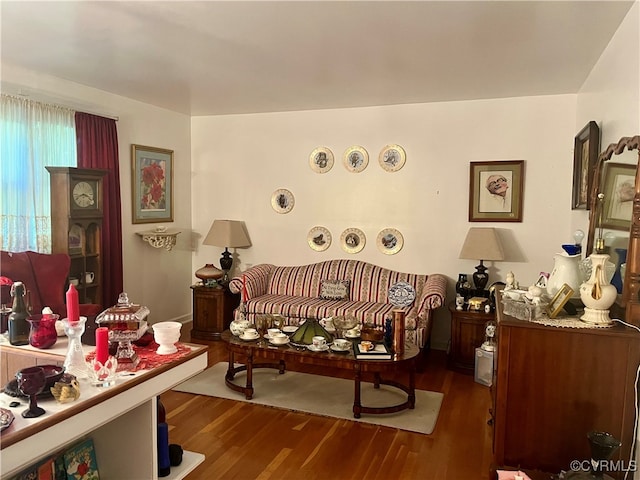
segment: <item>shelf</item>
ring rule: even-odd
[[[177,237],[181,232],[181,231],[173,229],[166,229],[168,230],[160,231],[154,230],[148,231],[136,232],[136,234],[142,237],[142,240],[148,243],[155,248],[163,248],[169,251],[176,245]]]
[[[184,478],[190,473],[199,465],[205,461],[205,455],[196,452],[184,451],[182,461],[180,465],[171,467],[171,471],[169,475],[162,478],[169,480],[179,480]]]

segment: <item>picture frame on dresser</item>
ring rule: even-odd
[[[633,200],[635,192],[635,183],[636,165],[608,162],[605,167],[604,172],[604,201],[602,215],[601,227],[608,228],[616,230],[629,231],[631,226],[632,213],[633,207]]]
[[[132,144],[132,224],[173,222],[173,159],[174,151],[166,149],[140,145]]]
[[[596,121],[591,121],[574,137],[574,153],[573,176],[572,201],[572,209],[589,209],[589,192],[593,179],[600,146],[600,131]]]

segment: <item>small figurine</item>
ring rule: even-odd
[[[512,271],[507,272],[506,281],[506,285],[504,289],[505,290],[518,289],[519,285],[515,278],[515,277]]]
[[[77,400],[80,396],[80,388],[79,383],[75,376],[70,374],[65,373],[61,379],[57,382],[49,389],[58,403],[69,403]]]
[[[456,298],[455,302],[456,304],[456,310],[460,311],[463,310],[464,304],[464,297],[460,295],[457,295]]]
[[[543,291],[540,287],[536,285],[533,285],[528,287],[528,291],[525,295],[528,299],[532,301],[533,305],[540,305],[542,301],[542,295]]]

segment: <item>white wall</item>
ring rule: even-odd
[[[190,117],[95,89],[3,64],[2,69],[3,93],[16,93],[16,88],[21,88],[35,100],[43,100],[98,114],[118,116],[117,128],[118,132],[122,209],[124,288],[132,301],[148,306],[151,311],[149,321],[154,322],[173,319],[182,321],[190,319],[191,301],[189,286],[195,280],[191,271],[191,244],[190,240],[191,216],[190,127]],[[150,229],[157,224],[132,224],[131,203],[131,144],[140,144],[174,150],[174,222],[164,224],[184,231],[178,238],[178,243],[171,252],[153,249],[134,232]]]
[[[236,251],[243,264],[271,263],[288,266],[350,256],[340,249],[340,233],[348,227],[363,229],[368,241],[363,251],[353,257],[393,269],[417,273],[443,273],[450,278],[450,300],[458,273],[472,273],[478,261],[457,259],[469,226],[494,226],[499,228],[509,261],[490,263],[490,281],[503,280],[510,269],[525,286],[534,282],[540,271],[549,271],[561,244],[572,240],[571,215],[572,150],[575,131],[575,95],[553,96],[331,110],[192,118],[193,232],[204,236],[214,218],[244,219],[254,246]],[[525,160],[524,214],[522,223],[468,223],[469,161]],[[395,173],[387,173],[378,165],[378,153],[388,143],[398,143],[407,151],[406,167]],[[392,257],[379,252],[374,242],[380,229],[394,226],[404,235],[404,249]],[[348,173],[342,163],[342,154],[351,145],[362,145],[370,154],[369,166],[360,174]],[[313,149],[324,145],[333,151],[337,162],[327,174],[316,174],[309,168],[308,157]],[[334,239],[328,251],[317,253],[307,246],[307,233],[315,224],[327,227]],[[271,207],[271,194],[278,188],[287,188],[295,195],[295,206],[290,214],[277,214]],[[449,317],[446,309],[438,314],[433,341],[434,347],[445,347],[449,337]],[[196,244],[193,269],[219,258],[220,249]]]

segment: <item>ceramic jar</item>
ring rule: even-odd
[[[609,255],[605,254],[593,254],[589,257],[592,263],[592,269],[590,278],[580,286],[580,297],[585,307],[584,313],[581,317],[582,320],[588,323],[607,325],[612,323],[609,314],[609,309],[613,304],[617,297],[617,289],[609,282],[606,270]]]
[[[571,298],[580,298],[579,289],[585,278],[580,267],[581,255],[569,255],[565,253],[559,253],[554,255],[554,266],[547,282],[547,293],[552,299],[555,295],[565,283],[571,287],[574,292]]]

